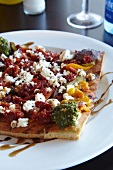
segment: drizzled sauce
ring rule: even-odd
[[[113,72],[107,72],[101,76],[100,79],[102,79],[105,75],[109,74],[113,74]]]
[[[111,99],[107,102],[109,103],[107,103],[101,107],[101,108],[96,111],[93,111],[92,114],[93,115],[101,110],[108,105],[113,103],[113,100]]]
[[[94,108],[96,108],[99,104],[103,102],[103,99],[102,99],[105,94],[106,94],[109,89],[113,84],[113,79],[112,81],[109,85],[104,92],[103,94],[102,92],[102,94],[98,100],[94,103]],[[108,103],[107,103],[101,107],[101,108],[96,111],[92,111],[92,115],[96,114],[98,112],[108,105],[113,103],[113,100],[111,99],[109,99]],[[102,79],[105,75],[110,74],[112,74],[113,72],[108,72],[104,74],[103,74],[100,79]]]
[[[25,150],[37,144],[35,143],[30,143],[32,144],[28,144],[28,145],[16,150],[15,150],[9,154],[9,157],[13,157]]]
[[[16,147],[16,145],[13,145],[5,144],[1,146],[0,147],[0,151],[6,150]]]
[[[0,151],[8,150],[14,148],[19,147],[17,146],[21,146],[18,144],[21,144],[22,148],[18,149],[15,150],[8,154],[10,155],[7,156],[12,157],[13,157],[27,149],[31,147],[37,145],[35,144],[45,142],[53,139],[46,140],[44,139],[39,139],[37,138],[31,139],[31,142],[28,142],[26,139],[22,138],[17,138],[17,141],[12,145],[8,144],[4,144],[1,146],[0,147]],[[7,141],[13,139],[11,137],[7,137],[2,140],[0,142]]]

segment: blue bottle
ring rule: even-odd
[[[113,34],[113,0],[106,0],[105,7],[105,14],[104,27],[106,31],[112,34]]]
[[[113,46],[113,0],[106,0],[105,7],[105,12],[104,27],[105,30],[104,35],[104,41],[107,43],[109,43],[109,45]]]

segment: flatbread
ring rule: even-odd
[[[29,118],[29,120],[28,125],[27,125],[24,127],[19,126],[11,127],[11,121],[6,117],[8,116],[4,116],[4,110],[1,110],[0,117],[0,134],[17,137],[28,138],[37,138],[52,139],[56,138],[63,139],[73,139],[71,140],[79,139],[81,134],[88,119],[91,114],[91,113],[93,106],[93,101],[96,96],[96,92],[98,88],[102,67],[103,60],[104,56],[104,52],[100,53],[99,53],[97,58],[94,60],[95,62],[94,66],[93,66],[87,70],[87,76],[90,72],[91,73],[97,76],[92,80],[88,80],[88,83],[90,88],[86,91],[84,91],[85,95],[90,96],[92,100],[92,106],[91,106],[89,111],[83,111],[81,116],[78,120],[77,126],[76,124],[74,127],[74,125],[63,128],[58,127],[58,125],[53,121],[40,124],[35,118]],[[26,54],[31,55],[32,55],[30,51],[31,51],[31,47],[30,50],[27,46],[29,52]],[[3,103],[3,99],[1,96],[1,100]],[[19,121],[17,120],[13,119],[15,120],[13,121]],[[10,94],[13,96],[13,93]],[[3,106],[2,103],[0,106]],[[13,59],[14,61],[14,57],[13,55]],[[72,62],[72,60],[69,61]],[[11,68],[11,66],[8,67]],[[8,103],[7,100],[6,103]],[[0,109],[4,109],[2,108],[0,108]],[[5,61],[5,56],[4,59]],[[4,74],[5,70],[3,73]]]

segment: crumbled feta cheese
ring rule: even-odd
[[[51,68],[51,66],[50,62],[48,62],[45,60],[41,60],[39,61],[39,65],[41,65],[43,67],[47,68]]]
[[[41,91],[39,89],[35,89],[34,92],[35,93]]]
[[[67,88],[64,86],[60,86],[59,91],[57,92],[62,93],[63,91],[64,90]]]
[[[0,91],[3,90],[3,86],[0,86]]]
[[[43,56],[42,52],[39,52],[38,54],[40,58],[40,60],[41,60],[45,59],[44,54]]]
[[[49,69],[44,67],[43,69],[42,67],[41,75],[46,78],[47,77],[54,77],[54,73]]]
[[[14,57],[13,59],[13,55],[10,55],[9,58],[10,59],[13,61]]]
[[[32,85],[33,87],[35,83],[33,81],[29,83]]]
[[[3,86],[0,86],[0,99],[10,92],[11,90],[11,88],[4,87],[3,89]]]
[[[28,112],[28,111],[33,109],[35,106],[35,101],[31,100],[27,100],[26,103],[23,104],[23,109]]]
[[[24,70],[22,68],[21,71],[19,75],[19,76],[21,79],[22,80],[25,82],[29,82],[33,79],[33,75],[29,74],[31,73]]]
[[[5,111],[4,113],[5,109],[5,108],[1,106],[0,107],[0,113],[3,113],[4,115]]]
[[[67,82],[67,80],[65,78],[61,77],[59,79],[61,85],[64,84],[68,83]]]
[[[6,93],[7,95],[11,90],[11,88],[4,87],[4,89],[3,89]]]
[[[86,77],[86,72],[82,69],[78,69],[77,72],[78,75]]]
[[[33,79],[33,75],[30,74],[30,72],[27,72],[27,74],[26,72],[24,76],[25,82],[29,82]]]
[[[1,61],[0,63],[0,67],[3,67],[4,65]]]
[[[16,106],[15,104],[11,104],[9,107],[9,109],[12,110],[10,111],[15,110]]]
[[[66,60],[73,59],[74,58],[74,54],[71,54],[70,50],[66,50],[62,52],[59,57],[60,61],[65,61]]]
[[[22,80],[18,80],[15,82],[15,86],[17,86],[22,83]]]
[[[61,68],[62,68],[67,65],[63,63],[61,63]]]
[[[14,128],[17,126],[17,121],[15,120],[14,119],[11,123],[11,127]]]
[[[64,74],[65,76],[70,74],[70,71],[68,71],[64,70],[63,72],[63,76]]]
[[[17,127],[27,127],[28,125],[28,120],[30,119],[26,118],[19,118],[18,120]]]
[[[7,113],[11,112],[9,111],[11,110],[6,110]]]
[[[2,77],[2,72],[0,72],[0,77]]]
[[[31,80],[32,82],[33,76],[30,72],[24,71],[26,70],[21,69],[21,71],[17,77],[13,79],[17,82],[15,82],[15,86],[18,86],[20,84],[25,83],[23,82],[30,83]]]
[[[34,66],[30,68],[35,69],[35,71],[40,71],[42,67],[39,63],[34,62],[33,65]]]
[[[2,54],[1,54],[0,58],[4,61],[7,57],[6,55]]]
[[[56,106],[60,105],[60,102],[56,99],[48,99],[46,102],[50,104],[51,104],[51,105],[56,107]]]
[[[63,96],[64,99],[67,100],[74,100],[74,97],[73,97],[69,95],[67,94],[69,93],[64,93]]]
[[[10,76],[7,74],[5,74],[5,80],[6,82],[10,82],[14,83],[15,81],[15,79],[11,76]]]
[[[88,79],[90,80],[94,80],[96,78],[95,74],[91,73],[90,72],[87,76]]]
[[[45,102],[45,100],[46,100],[44,95],[41,93],[37,93],[35,96],[35,101],[40,101]]]
[[[17,58],[20,58],[22,54],[19,52],[19,48],[18,50],[14,52],[14,56]]]
[[[15,66],[11,65],[8,67],[12,68]]]
[[[53,69],[54,73],[55,71],[59,72],[60,70],[60,66],[58,66],[58,64],[53,62],[52,65],[53,63]]]
[[[71,85],[67,85],[67,91],[70,89],[76,87],[74,85],[70,84]]]
[[[32,50],[26,50],[27,53],[34,54],[34,51]]]
[[[37,47],[45,52],[46,51],[45,47],[44,47],[40,45]]]
[[[0,91],[0,99],[6,95],[6,92],[2,91]]]
[[[47,92],[51,92],[52,90],[52,88],[48,87],[46,88]]]

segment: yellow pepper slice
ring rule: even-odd
[[[88,66],[84,66],[77,64],[71,63],[69,64],[68,64],[65,66],[67,70],[68,69],[71,67],[75,69],[80,69],[87,70],[91,68],[91,67],[95,65],[91,63],[92,64]]]
[[[83,91],[87,91],[89,89],[89,85],[88,82],[84,81],[80,81],[82,82],[79,82],[77,87],[78,89],[82,89]]]

